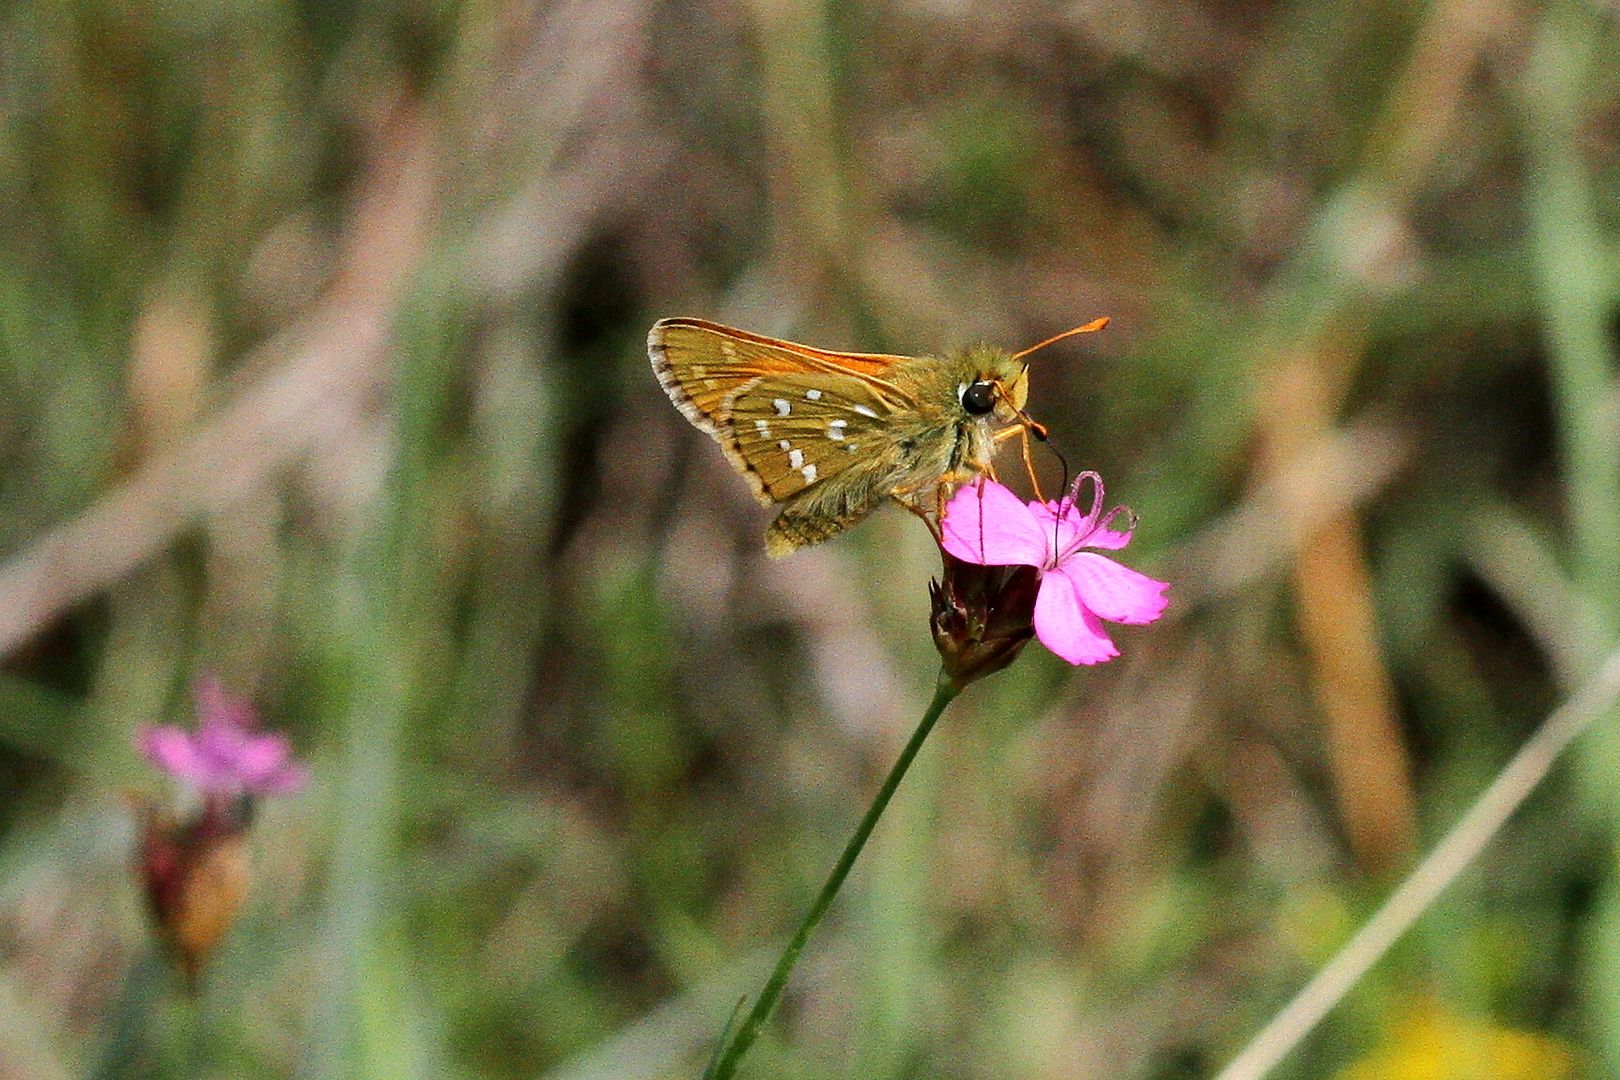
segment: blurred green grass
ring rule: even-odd
[[[1080,673],[1034,651],[954,707],[908,780],[745,1072],[766,1077],[1203,1077],[1219,1066],[1379,899],[1406,850],[1400,837],[1370,837],[1393,865],[1365,868],[1352,811],[1399,800],[1373,763],[1330,753],[1343,640],[1358,640],[1392,695],[1384,722],[1416,803],[1418,844],[1442,830],[1614,637],[1620,505],[1614,326],[1620,291],[1620,75],[1612,15],[1580,4],[1021,5],[567,2],[532,5],[80,4],[25,0],[0,14],[0,638],[0,1076],[694,1076],[728,1009],[811,895],[925,698],[933,671],[924,618],[933,550],[913,521],[885,512],[829,547],[766,563],[760,514],[720,458],[665,402],[643,359],[645,327],[659,315],[700,314],[833,347],[922,352],[989,339],[1015,348],[1100,313],[1115,317],[1107,334],[1038,358],[1031,404],[1069,456],[1142,514],[1139,563],[1175,580],[1176,621],[1120,635],[1124,660]],[[1421,1026],[1539,1036],[1546,1076],[1574,1049],[1590,1076],[1620,1071],[1614,964],[1614,733],[1605,728],[1279,1075],[1310,1077],[1422,1058]],[[148,959],[120,791],[157,788],[129,747],[136,726],[185,715],[190,676],[207,666],[256,698],[315,764],[315,785],[259,822],[255,895],[190,1007]],[[1345,539],[1373,597],[1372,620],[1296,588],[1321,534]],[[1508,1075],[1441,1059],[1427,1076]],[[1308,614],[1354,631],[1324,642]]]

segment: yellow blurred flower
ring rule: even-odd
[[[1571,1080],[1580,1075],[1583,1057],[1575,1047],[1553,1036],[1483,1023],[1452,1013],[1432,1001],[1420,1001],[1392,1027],[1390,1041],[1370,1055],[1339,1072],[1335,1080]]]

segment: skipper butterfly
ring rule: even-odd
[[[1102,317],[1016,353],[981,345],[943,358],[826,351],[694,318],[669,318],[653,324],[647,343],[653,369],[672,401],[696,427],[713,437],[765,506],[782,504],[766,533],[767,554],[778,558],[804,545],[824,541],[864,518],[881,500],[891,497],[926,520],[931,508],[937,517],[950,485],[992,473],[995,448],[1006,438],[1022,434],[1027,464],[1029,434],[1045,439],[1045,429],[1026,415],[1028,353],[1060,339],[1101,329],[1109,321]]]

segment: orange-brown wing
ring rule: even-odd
[[[729,403],[745,383],[764,377],[821,373],[851,375],[861,380],[892,408],[908,403],[910,397],[883,377],[891,365],[907,358],[893,355],[832,352],[756,334],[699,319],[674,318],[657,321],[649,332],[648,349],[653,369],[672,401],[694,425],[716,437],[729,409]]]
[[[892,439],[888,426],[893,413],[889,403],[866,381],[850,375],[815,373],[766,377],[746,385],[731,399],[718,441],[764,505],[782,501],[850,469],[871,468],[887,460],[883,451]]]
[[[830,352],[758,335],[701,320],[678,318],[658,321],[649,333],[649,354],[654,369],[671,400],[693,424],[713,437],[764,505],[779,502],[860,462],[860,450],[873,448],[891,414],[912,404],[910,395],[883,377],[891,365],[908,358],[898,356]]]

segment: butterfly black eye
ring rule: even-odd
[[[995,385],[986,381],[977,381],[966,387],[961,394],[962,407],[972,416],[981,416],[989,414],[995,405]]]

